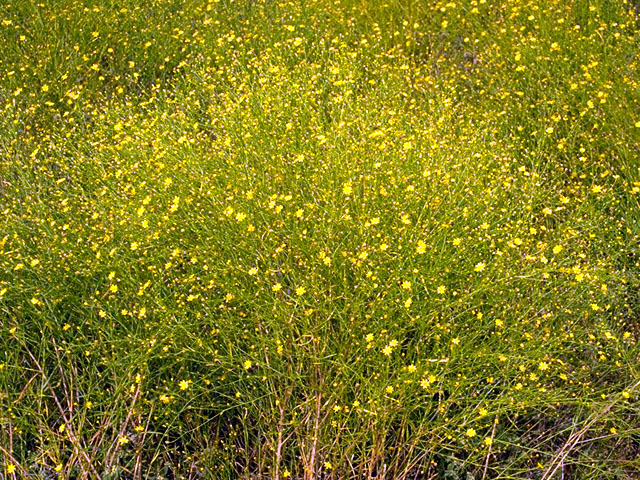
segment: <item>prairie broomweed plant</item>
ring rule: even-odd
[[[0,63],[0,357],[0,454],[5,478],[400,478],[640,478],[637,450],[640,256],[640,161],[640,79],[637,2],[480,0],[404,2],[306,1],[35,1],[15,0],[0,6],[3,53]]]

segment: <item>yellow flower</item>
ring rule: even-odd
[[[129,441],[129,440],[125,435],[121,435],[118,439],[118,442],[120,445],[124,445],[128,443]]]
[[[296,294],[299,296],[301,296],[305,294],[306,293],[306,289],[302,286],[298,286],[296,289]]]
[[[468,428],[465,433],[466,436],[470,438],[476,436],[476,430],[473,428]]]
[[[181,390],[187,390],[189,387],[191,382],[188,380],[182,380],[179,384],[180,391]]]
[[[439,294],[444,294],[446,291],[446,286],[442,285],[441,285],[437,287],[436,292]]]
[[[417,245],[416,250],[418,254],[424,254],[426,251],[426,244],[423,240],[419,240]]]
[[[486,266],[485,262],[480,262],[476,264],[474,270],[477,272],[482,272],[485,270]]]
[[[15,465],[11,464],[9,464],[6,470],[7,474],[13,474],[16,470],[16,469]]]
[[[170,212],[173,213],[177,211],[179,207],[180,201],[180,197],[176,196],[175,196],[172,201],[170,208]]]
[[[427,377],[423,378],[420,382],[420,386],[424,389],[429,389],[430,385],[435,382],[436,378],[435,375],[431,374]]]

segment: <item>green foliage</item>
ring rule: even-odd
[[[199,1],[45,2],[13,1],[0,10],[4,54],[0,60],[0,353],[0,451],[3,478],[255,478],[632,479],[640,475],[638,417],[640,178],[640,137],[637,8],[633,2],[542,1],[386,2]]]

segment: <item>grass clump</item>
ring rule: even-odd
[[[0,61],[0,319],[0,423],[4,478],[255,478],[630,479],[638,476],[638,318],[640,194],[637,7],[631,2],[365,2],[93,2],[34,3],[21,0],[2,6],[2,36],[8,52]]]

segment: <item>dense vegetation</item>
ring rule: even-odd
[[[0,478],[191,479],[207,478],[334,479],[636,479],[640,477],[640,155],[640,4],[629,0],[369,1],[206,0],[12,0],[0,7],[0,312]]]

